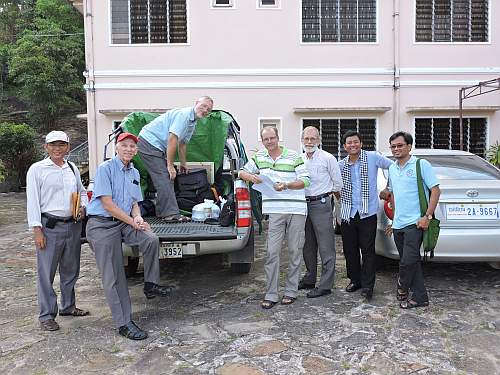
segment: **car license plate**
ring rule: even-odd
[[[174,243],[160,243],[160,252],[159,257],[160,259],[171,258],[182,258],[183,254],[182,249],[182,244]]]
[[[447,220],[495,220],[499,218],[498,204],[481,204],[446,204],[446,210]]]

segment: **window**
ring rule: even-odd
[[[488,0],[416,0],[416,13],[415,36],[416,42],[488,42]]]
[[[261,130],[265,127],[269,127],[270,126],[275,128],[279,131],[278,132],[280,138],[283,138],[282,129],[282,123],[280,118],[259,118],[259,132],[258,136],[259,142],[261,139],[260,134]]]
[[[212,7],[233,7],[233,0],[212,0]]]
[[[459,118],[415,118],[415,148],[451,149],[460,150],[460,139]],[[475,154],[484,158],[486,147],[486,126],[487,122],[486,118],[463,118],[463,140],[464,150]]]
[[[302,0],[302,42],[376,42],[376,8],[377,0]]]
[[[183,43],[187,43],[187,31],[186,0],[111,0],[111,36],[112,44],[124,44]]]
[[[363,143],[363,149],[368,150],[376,150],[376,119],[303,119],[303,129],[308,126],[314,126],[319,130],[322,140],[321,148],[326,151],[334,155],[339,160],[347,155],[343,147],[342,138],[346,131],[351,130],[357,131],[361,134]]]
[[[279,7],[279,0],[258,0],[258,8],[275,8]]]

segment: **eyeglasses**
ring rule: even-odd
[[[398,144],[390,145],[390,148],[391,150],[400,149],[406,146],[407,146],[406,142],[405,144]]]

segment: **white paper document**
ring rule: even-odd
[[[273,188],[275,184],[281,182],[271,176],[265,175],[259,175],[259,177],[262,181],[261,183],[252,185],[252,189],[259,191],[262,195],[264,199],[279,199],[283,197],[283,193],[287,195],[287,199],[294,198],[299,199],[304,199],[304,193],[303,189],[297,190],[291,190],[277,191]]]

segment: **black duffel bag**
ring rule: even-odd
[[[209,184],[206,169],[200,168],[202,169],[195,169],[189,170],[189,173],[177,174],[174,184],[174,186],[177,202],[180,209],[190,211],[197,204],[202,203],[206,199],[214,199],[214,197]]]

